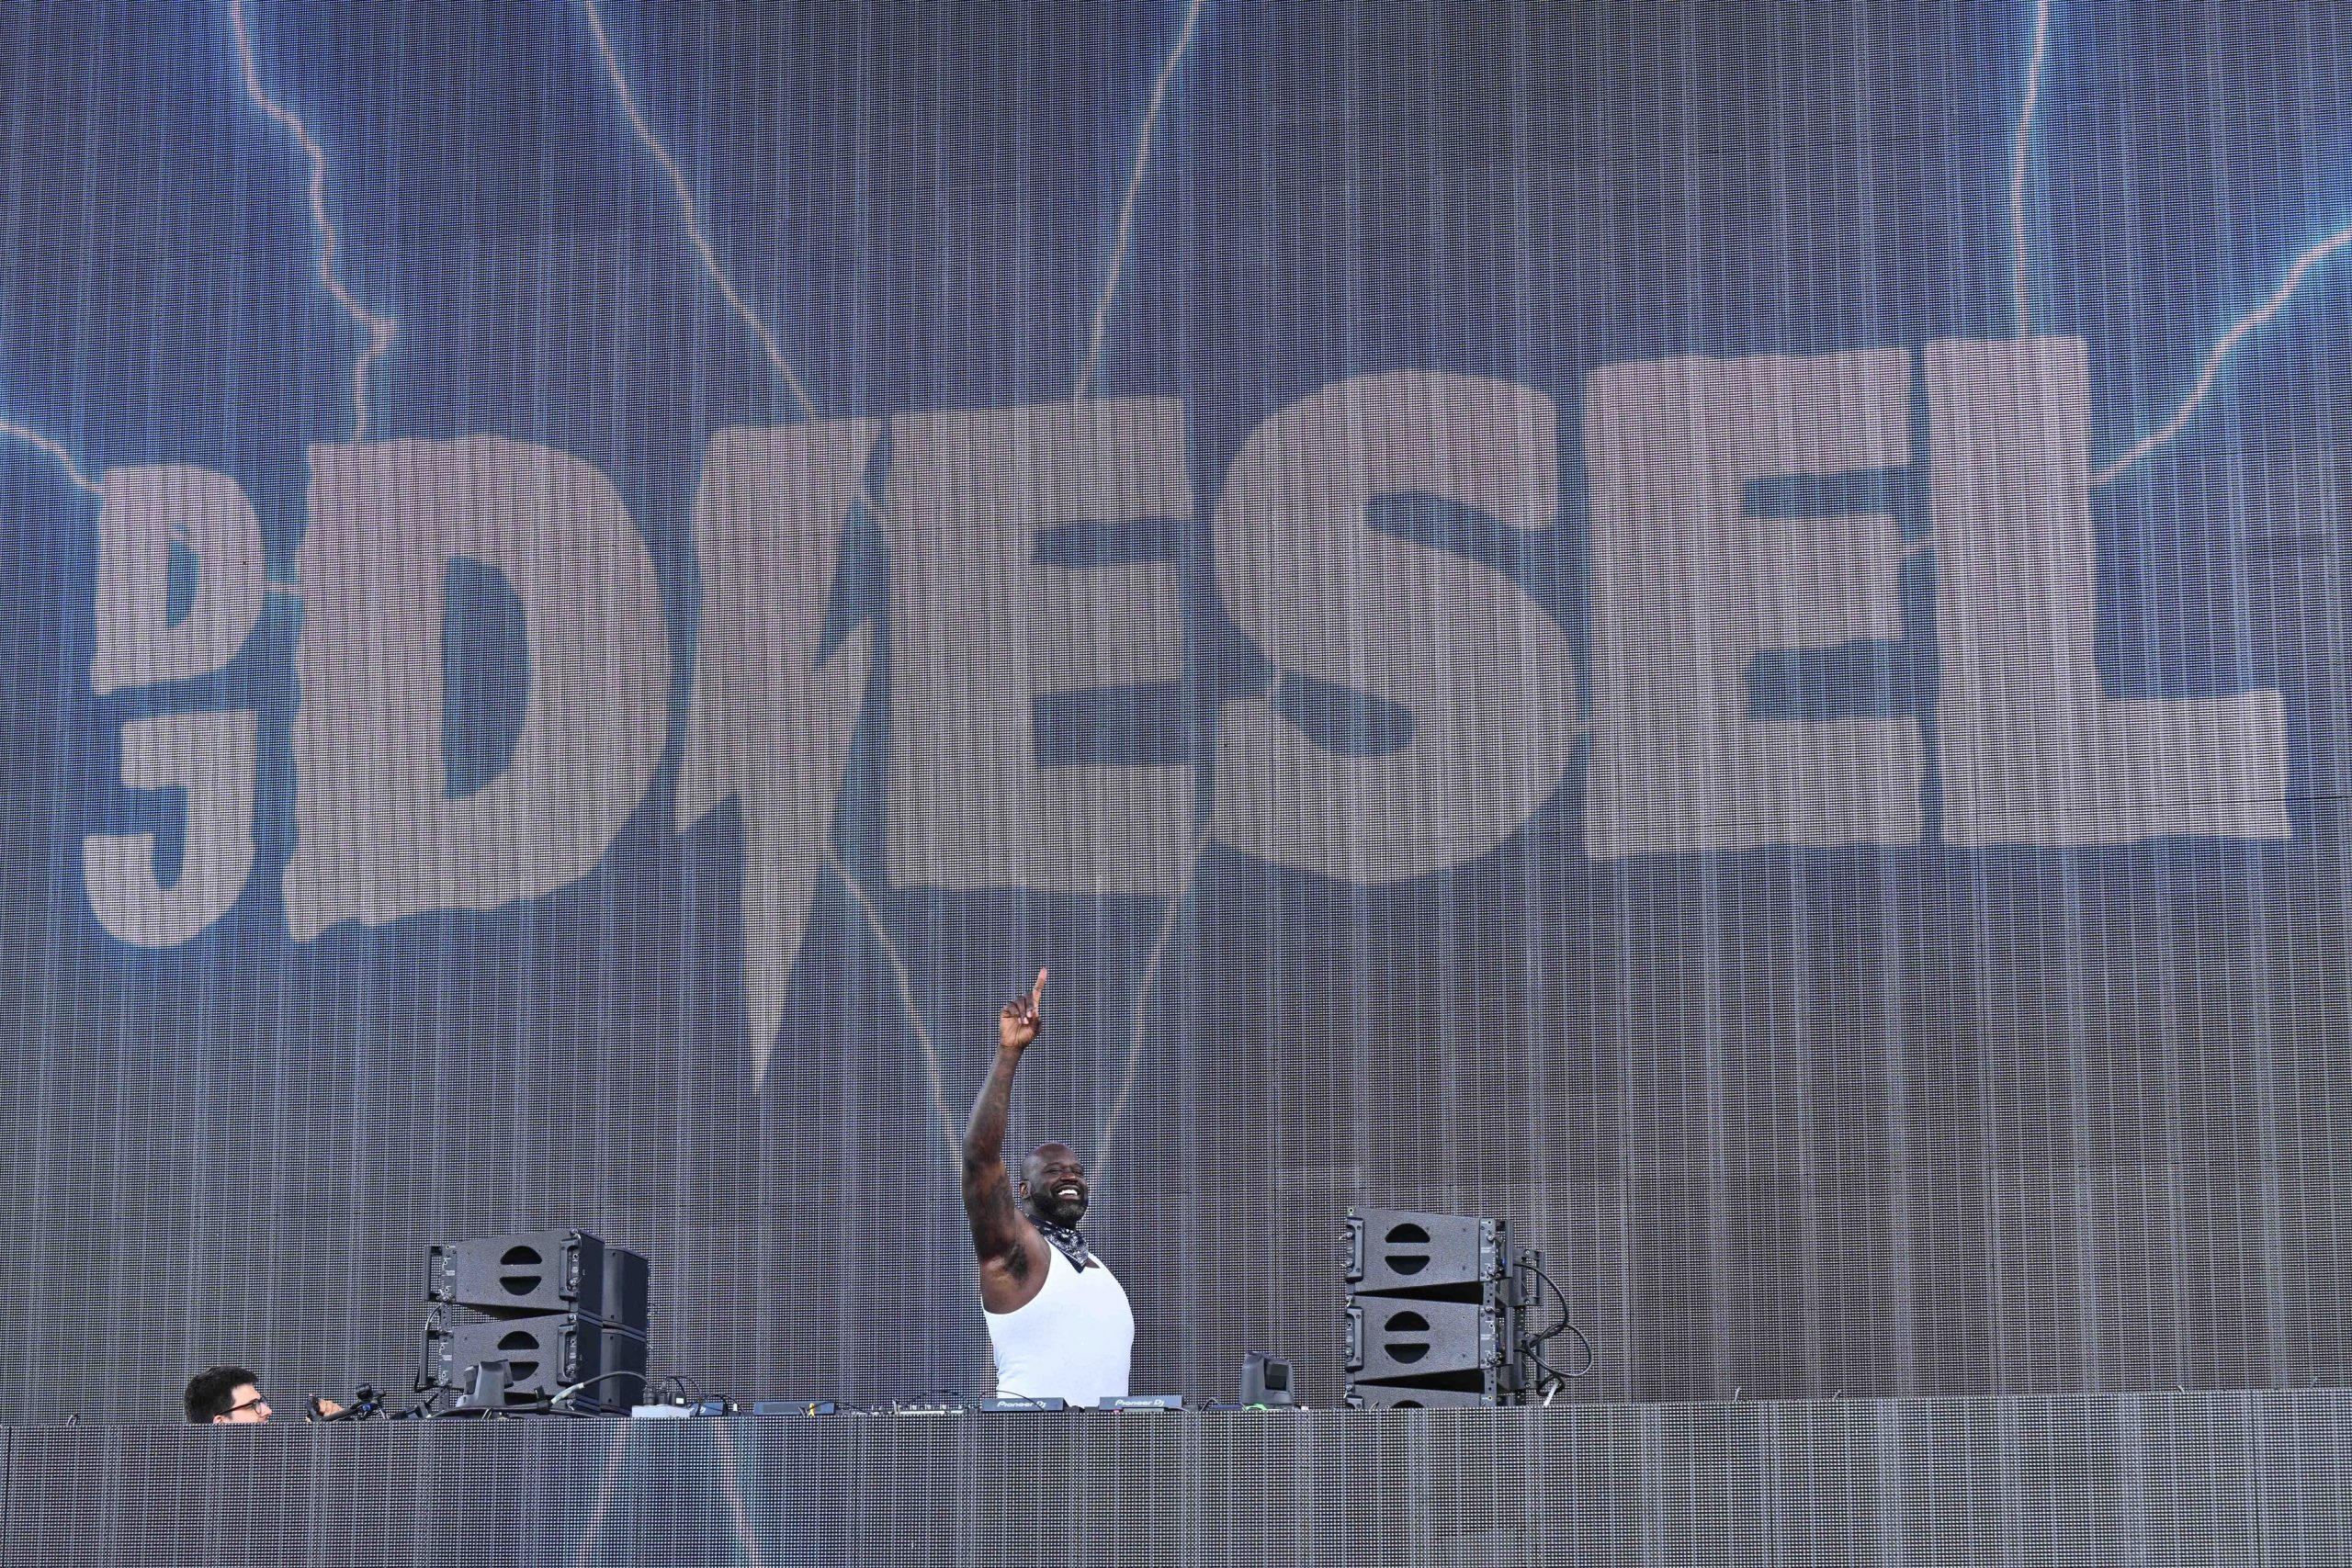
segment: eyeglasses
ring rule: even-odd
[[[253,1399],[233,1404],[221,1413],[225,1416],[232,1416],[267,1405],[266,1398],[257,1393]]]

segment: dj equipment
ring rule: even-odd
[[[1295,1405],[1292,1363],[1262,1352],[1252,1352],[1244,1359],[1238,1403],[1241,1407]]]
[[[1184,1406],[1183,1395],[1175,1393],[1150,1393],[1106,1396],[1099,1400],[1096,1408],[1102,1410],[1129,1413],[1182,1412]]]
[[[511,1371],[508,1362],[496,1359],[482,1359],[468,1369],[470,1375],[456,1406],[458,1411],[484,1412],[503,1409],[506,1403],[506,1393],[511,1384]]]
[[[1523,1399],[1529,1354],[1521,1316],[1537,1256],[1512,1254],[1507,1220],[1394,1210],[1350,1211],[1342,1226],[1346,1402],[1352,1408],[1385,1408],[1515,1404]]]
[[[307,1402],[305,1421],[334,1423],[365,1420],[384,1414],[384,1397],[369,1383],[361,1382],[349,1403],[333,1414],[328,1414],[320,1396],[311,1395]]]

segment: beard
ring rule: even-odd
[[[1087,1212],[1089,1195],[1083,1193],[1066,1201],[1050,1191],[1042,1191],[1032,1201],[1038,1215],[1055,1224],[1069,1228],[1076,1228]]]

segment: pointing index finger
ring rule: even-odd
[[[1035,1010],[1042,1000],[1042,994],[1046,983],[1048,972],[1046,968],[1041,966],[1030,994],[1030,1002],[1032,1010]]]

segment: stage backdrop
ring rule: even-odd
[[[2340,504],[2352,274],[2352,18],[2309,5],[1324,5],[219,4],[0,6],[0,772],[1,1417],[168,1418],[190,1368],[241,1359],[278,1395],[411,1379],[428,1242],[576,1224],[655,1260],[655,1364],[730,1394],[873,1399],[987,1381],[953,1147],[1007,998],[1048,963],[1047,1031],[1023,1071],[1013,1140],[1078,1143],[1100,1182],[1091,1233],[1137,1303],[1139,1388],[1224,1393],[1250,1349],[1295,1357],[1317,1401],[1338,1392],[1338,1219],[1369,1203],[1500,1214],[1542,1246],[1600,1356],[1576,1396],[1661,1399],[2280,1386],[2341,1380],[2352,1359],[2346,812],[2352,701]]]

